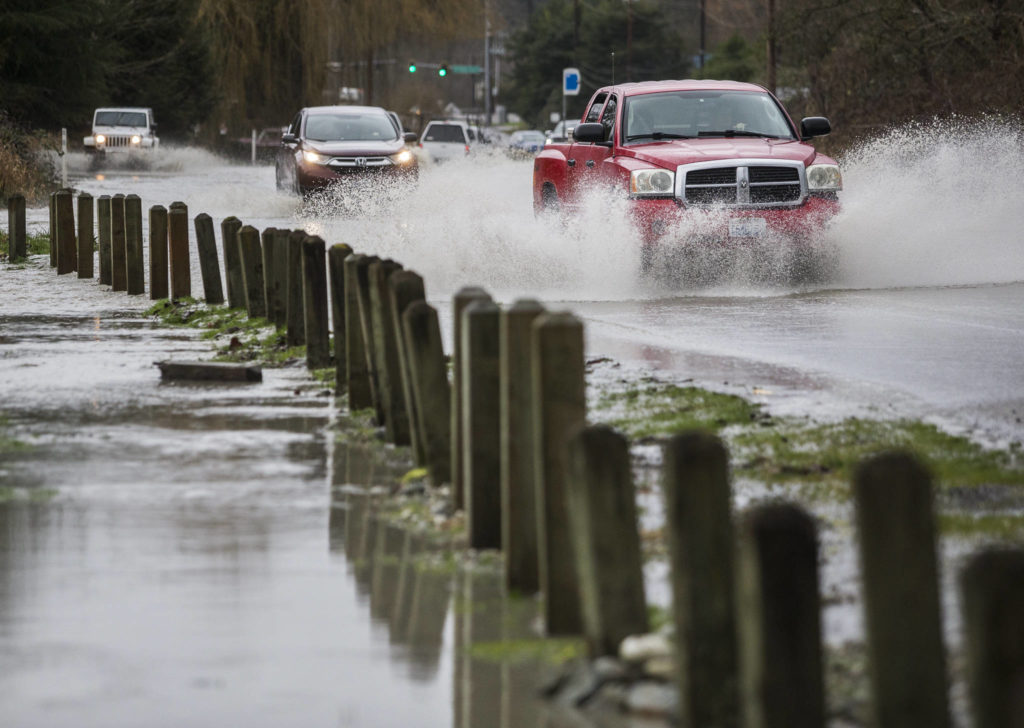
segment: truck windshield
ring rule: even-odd
[[[397,131],[389,118],[382,113],[378,115],[362,114],[315,114],[309,116],[306,123],[305,138],[314,141],[389,141],[397,139]]]
[[[791,140],[795,138],[788,122],[778,105],[768,93],[741,91],[724,91],[702,90],[653,93],[627,97],[624,112],[624,140],[637,142],[667,139],[738,136],[775,138]]]
[[[126,111],[97,111],[95,117],[94,125],[99,126],[120,126],[143,127],[147,126],[146,112]]]

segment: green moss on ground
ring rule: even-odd
[[[49,254],[50,250],[50,234],[30,233],[26,235],[26,249],[27,255]],[[0,258],[6,259],[9,253],[9,232],[5,229],[0,231]]]
[[[939,515],[938,521],[940,530],[944,535],[966,537],[981,537],[1003,541],[1024,541],[1024,514],[1019,513],[1005,514],[996,514],[944,513]]]
[[[586,645],[582,639],[572,638],[506,640],[490,642],[481,642],[471,645],[468,650],[471,657],[484,661],[502,663],[541,662],[551,665],[558,665],[586,656]]]
[[[0,505],[11,503],[21,503],[40,504],[50,502],[59,492],[53,489],[41,488],[17,488],[6,486],[0,486]]]
[[[672,384],[656,383],[622,391],[606,393],[599,398],[595,406],[597,416],[632,439],[663,435],[669,435],[691,429],[704,429],[717,432],[731,425],[746,425],[760,416],[760,406],[735,395],[723,394],[695,387],[684,387]]]

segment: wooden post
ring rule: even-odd
[[[20,194],[13,194],[8,199],[8,230],[9,234],[8,251],[8,260],[12,262],[26,258],[27,254],[26,211],[25,197]]]
[[[78,278],[94,278],[94,252],[95,248],[93,198],[89,193],[81,192],[77,200],[78,216],[78,227],[77,264]],[[24,238],[24,201],[22,197],[22,238]],[[14,235],[11,236],[11,244],[13,247]]]
[[[403,333],[402,317],[407,307],[416,301],[426,300],[423,278],[411,270],[398,270],[392,274],[388,282],[389,307],[392,319],[386,324],[392,329],[397,348],[400,385],[402,389],[402,399],[405,405],[409,437],[416,463],[422,466],[426,464],[426,456],[419,429],[419,419],[416,402],[413,394],[409,360]]]
[[[111,291],[127,291],[127,251],[125,209],[125,195],[118,193],[111,198]]]
[[[628,440],[608,426],[600,425],[579,429],[569,440],[569,509],[572,540],[577,563],[584,628],[591,657],[618,656],[620,642],[629,635],[647,633],[648,627],[641,551]]]
[[[265,287],[265,304],[267,312],[267,318],[277,326],[284,328],[287,324],[287,267],[288,239],[289,231],[267,228],[262,233],[264,281]]]
[[[169,294],[168,281],[168,214],[167,209],[160,205],[150,207],[149,216],[149,230],[150,234],[149,251],[150,295],[151,300],[159,300],[168,298]]]
[[[49,227],[48,231],[50,244],[49,247],[50,267],[57,267],[57,227],[56,198],[57,192],[52,192],[49,198]]]
[[[451,439],[452,453],[451,458],[452,480],[451,494],[453,507],[457,510],[464,508],[465,500],[465,486],[463,454],[464,450],[462,414],[462,390],[460,368],[457,363],[461,361],[462,336],[461,331],[463,310],[474,300],[492,300],[486,291],[480,287],[470,286],[459,290],[453,297],[453,341],[452,354],[453,370],[451,414],[452,418],[451,431]]]
[[[860,549],[870,669],[876,725],[882,728],[921,726],[944,728],[949,725],[945,663],[942,635],[931,482],[928,472],[911,456],[901,453],[886,453],[860,464],[854,478],[854,498]]]
[[[450,481],[451,474],[450,459],[451,455],[450,436],[450,392],[438,314],[436,310],[424,301],[412,301],[403,314],[403,333],[410,366],[410,374],[419,422],[418,426],[431,481],[436,487]]]
[[[329,323],[325,249],[325,242],[319,236],[311,236],[306,238],[303,244],[302,259],[304,303],[304,327],[307,352],[307,368],[316,369],[330,366]]]
[[[259,231],[254,226],[246,225],[241,228],[237,234],[246,295],[246,307],[249,318],[266,317],[262,263],[262,255]]]
[[[221,237],[222,247],[225,264],[225,275],[229,308],[246,308],[245,287],[238,244],[238,232],[243,223],[235,216],[230,216],[221,221]]]
[[[825,716],[818,574],[818,545],[814,520],[799,507],[782,502],[755,507],[741,518],[738,558],[737,594],[739,653],[744,722],[745,728],[820,728],[825,725]]]
[[[59,276],[75,271],[77,256],[75,238],[75,225],[72,193],[68,190],[61,190],[56,195],[57,237],[57,270]]]
[[[346,257],[343,261],[345,305],[344,309],[345,327],[345,358],[346,388],[348,393],[349,409],[353,411],[373,407],[373,401],[366,349],[360,319],[358,279],[358,265],[367,257],[361,254],[353,254]]]
[[[363,256],[356,259],[356,277],[360,326],[372,401],[375,412],[375,423],[382,426],[385,420],[378,376],[378,365],[374,343],[374,334],[372,310],[370,295],[370,280],[369,269],[372,264],[381,260],[375,256]]]
[[[184,202],[171,202],[168,215],[170,283],[171,297],[175,299],[191,296],[191,275],[188,230],[188,209]]]
[[[391,323],[392,319],[388,282],[391,275],[402,267],[391,259],[372,263],[368,270],[368,275],[373,331],[374,356],[377,367],[377,379],[387,439],[397,445],[410,445],[409,425],[400,378],[397,343]]]
[[[540,303],[532,299],[519,299],[502,313],[500,331],[500,384],[502,529],[506,584],[507,589],[524,594],[533,594],[539,590],[536,496],[533,421],[533,397],[531,369],[532,355],[532,322],[545,311]]]
[[[577,569],[568,522],[567,443],[569,435],[584,424],[586,417],[583,324],[569,313],[546,313],[537,317],[533,324],[533,355],[532,370],[534,398],[534,438],[537,497],[539,571],[540,583],[545,599],[545,614],[547,633],[553,635],[582,634],[583,630]]]
[[[330,286],[333,333],[333,353],[335,364],[335,389],[337,395],[346,389],[348,377],[346,350],[347,331],[346,326],[346,310],[345,261],[352,253],[351,247],[344,244],[334,244],[328,251],[328,275]]]
[[[960,577],[967,662],[967,677],[975,728],[1024,727],[1024,549],[990,548],[972,557]]]
[[[668,547],[672,568],[673,605],[680,686],[680,716],[682,725],[734,728],[738,725],[736,646],[734,607],[733,533],[727,451],[718,438],[702,431],[675,435],[665,444],[663,473]]]
[[[499,307],[491,300],[476,300],[464,308],[461,330],[462,341],[459,379],[463,390],[461,402],[463,409],[461,415],[464,441],[463,464],[465,483],[465,506],[469,547],[477,549],[500,549],[502,541],[501,526],[500,471]]]
[[[207,304],[224,304],[224,296],[219,265],[214,228],[212,218],[206,213],[200,213],[194,220],[200,268],[204,291],[204,297]]]
[[[142,209],[140,196],[134,194],[126,195],[124,202],[125,212],[126,291],[130,295],[139,295],[145,293],[142,230]]]
[[[102,285],[112,285],[112,213],[111,196],[102,194],[97,200],[98,231],[99,235],[98,245],[99,273],[98,283]]]
[[[307,236],[303,230],[294,230],[289,234],[288,243],[286,279],[287,298],[286,303],[286,318],[287,322],[286,337],[286,343],[288,347],[301,346],[305,344],[305,317],[303,308],[304,296],[303,290],[302,261],[303,242]]]

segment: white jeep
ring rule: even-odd
[[[159,140],[155,133],[156,125],[151,108],[125,107],[123,108],[98,108],[94,113],[91,135],[84,138],[83,143],[87,152],[104,153],[129,152],[142,149],[154,149],[158,147]]]

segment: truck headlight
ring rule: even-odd
[[[630,177],[630,194],[637,196],[666,196],[672,194],[674,189],[674,173],[663,169],[632,170]]]
[[[99,145],[105,143],[106,139],[105,135],[101,134],[96,134],[95,137],[95,143]]]
[[[141,136],[139,135],[132,135],[130,139],[130,143],[133,145],[139,145],[141,142]]]
[[[413,155],[411,151],[407,149],[404,149],[393,155],[390,158],[394,164],[402,166],[410,164],[413,160]]]
[[[325,164],[329,159],[329,157],[310,150],[304,150],[302,154],[305,162],[317,164]]]
[[[842,179],[840,171],[837,165],[831,164],[816,164],[807,167],[807,180],[809,192],[834,192],[842,190]]]

